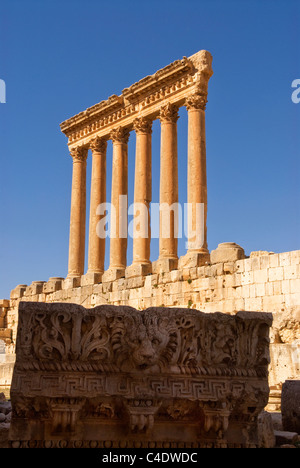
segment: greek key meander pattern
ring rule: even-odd
[[[241,380],[225,380],[221,378],[211,379],[191,379],[188,377],[173,377],[149,376],[141,378],[119,374],[108,376],[65,374],[58,375],[50,372],[45,375],[40,375],[33,373],[24,373],[16,372],[14,378],[13,391],[32,397],[40,395],[50,396],[54,393],[58,396],[67,396],[74,397],[88,395],[91,397],[102,395],[120,396],[128,398],[133,398],[139,395],[145,395],[169,398],[189,398],[197,400],[217,400],[226,398],[230,393],[240,398],[247,386],[247,379]],[[257,380],[255,386],[262,389],[264,388],[264,384]],[[254,383],[253,379],[249,379],[252,385]]]

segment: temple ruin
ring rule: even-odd
[[[121,96],[113,96],[62,123],[60,128],[68,138],[69,149],[73,160],[73,174],[71,208],[68,276],[73,286],[79,285],[84,274],[86,182],[86,162],[88,150],[92,149],[92,166],[88,260],[88,269],[84,280],[85,284],[94,284],[100,281],[107,282],[124,277],[144,276],[153,273],[169,272],[183,266],[197,267],[206,264],[209,259],[206,229],[207,195],[206,170],[205,117],[208,82],[212,74],[212,58],[209,52],[201,51],[190,57],[179,60],[128,88],[124,89]],[[177,129],[178,111],[181,106],[186,106],[188,114],[188,189],[187,200],[190,206],[190,224],[192,236],[188,239],[189,247],[185,257],[178,260],[176,229],[176,216],[173,211],[169,217],[163,219],[163,209],[160,213],[160,230],[159,259],[151,264],[150,259],[150,207],[152,186],[151,163],[151,127],[154,120],[159,119],[161,124],[160,193],[160,206],[176,206],[178,202],[178,178]],[[133,240],[133,263],[129,267],[126,262],[127,235],[128,157],[128,137],[133,129],[136,134],[134,204],[143,204],[145,209],[139,228],[146,236],[135,236]],[[97,225],[101,219],[97,211],[99,205],[106,204],[106,148],[109,138],[113,143],[113,161],[111,203],[115,210],[115,215],[112,219],[110,241],[110,262],[108,271],[104,272],[105,240],[99,236]],[[196,208],[199,204],[204,207],[203,223],[196,223]]]
[[[0,300],[0,341],[5,344],[5,352],[0,355],[0,386],[10,388],[15,355],[19,303],[74,303],[89,309],[103,305],[114,306],[129,306],[142,311],[152,307],[185,308],[211,313],[223,313],[235,316],[240,311],[265,312],[273,314],[273,323],[270,329],[270,349],[269,384],[271,389],[268,408],[279,409],[282,382],[300,375],[300,251],[276,253],[263,251],[252,252],[246,257],[243,247],[233,242],[221,242],[216,249],[209,252],[207,238],[207,199],[205,113],[209,80],[212,75],[212,55],[206,51],[200,51],[190,57],[178,60],[123,90],[121,95],[114,95],[63,122],[59,127],[68,139],[68,146],[73,162],[68,274],[66,278],[51,276],[48,281],[33,281],[30,285],[20,284],[11,292],[10,299]],[[186,107],[188,119],[187,201],[189,230],[187,252],[178,258],[176,230],[178,197],[177,124],[180,107]],[[152,140],[151,128],[154,120],[160,121],[160,214],[159,257],[150,262],[150,206],[152,198]],[[136,133],[134,201],[134,213],[133,262],[127,265],[128,140],[132,131]],[[109,239],[99,235],[99,227],[104,220],[107,197],[106,152],[109,139],[113,147],[111,204],[114,208],[114,214],[111,218]],[[92,158],[89,232],[86,236],[87,158],[90,151]],[[105,271],[105,253],[109,241],[110,265]],[[88,268],[84,270],[86,241],[88,244]]]

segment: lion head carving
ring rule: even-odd
[[[161,371],[165,365],[170,364],[177,347],[178,342],[176,329],[170,323],[169,318],[161,318],[156,314],[147,312],[128,315],[115,319],[112,325],[112,332],[111,337],[114,354],[118,367],[125,372],[140,370],[145,371],[149,370],[154,371]]]

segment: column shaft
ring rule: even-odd
[[[113,143],[113,156],[112,179],[111,206],[112,204],[111,220],[110,243],[110,261],[109,270],[104,273],[102,280],[105,281],[116,279],[125,275],[126,262],[127,256],[127,239],[128,219],[127,215],[128,207],[128,145],[129,132],[121,127],[112,131],[111,136]]]
[[[188,113],[188,170],[187,191],[188,211],[187,209],[188,223],[188,249],[186,255],[182,256],[179,261],[179,269],[204,265],[210,260],[209,252],[207,248],[207,187],[206,162],[205,114],[206,93],[199,93],[187,97],[185,103]]]
[[[189,215],[188,224],[190,231],[188,238],[188,251],[203,253],[207,253],[207,186],[206,163],[206,147],[205,124],[205,108],[206,100],[202,95],[197,95],[187,98],[186,104],[188,112],[188,193]]]
[[[90,210],[89,233],[88,267],[88,273],[98,275],[104,272],[105,250],[105,236],[97,231],[97,226],[100,220],[104,217],[105,213],[102,206],[101,215],[97,214],[97,210],[100,204],[106,204],[106,152],[107,142],[103,139],[97,138],[91,142],[90,147],[92,150],[92,168],[91,187]]]
[[[161,124],[161,157],[160,180],[160,229],[159,252],[160,258],[172,258],[177,259],[177,239],[176,235],[178,227],[176,224],[177,220],[176,214],[176,210],[178,202],[178,173],[177,140],[177,123],[178,115],[176,106],[165,106],[160,116]]]
[[[177,252],[178,212],[178,171],[177,148],[177,131],[178,109],[175,105],[169,103],[161,108],[160,116],[161,126],[161,145],[160,178],[160,228],[159,251],[159,259],[153,267],[153,272],[168,271],[177,268],[177,263],[178,259]]]
[[[80,147],[71,151],[73,162],[72,188],[71,203],[70,227],[69,250],[69,258],[68,277],[77,277],[83,275],[84,271],[85,241],[86,200],[86,171],[87,149]]]
[[[150,204],[152,196],[152,184],[151,161],[151,122],[144,119],[139,119],[134,126],[136,133],[136,149],[135,172],[134,202],[135,206],[134,227],[133,252],[133,263],[150,263],[150,242],[151,238],[150,223]]]
[[[134,129],[136,132],[136,147],[135,170],[134,201],[133,238],[133,260],[132,264],[126,268],[126,277],[144,276],[151,273],[150,250],[151,233],[150,220],[150,204],[152,196],[152,181],[151,158],[151,131],[152,121],[144,118],[136,118],[133,124]]]

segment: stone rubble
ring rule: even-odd
[[[0,392],[0,448],[8,448],[8,434],[10,426],[12,414],[12,410],[11,401],[6,399],[4,394]]]

